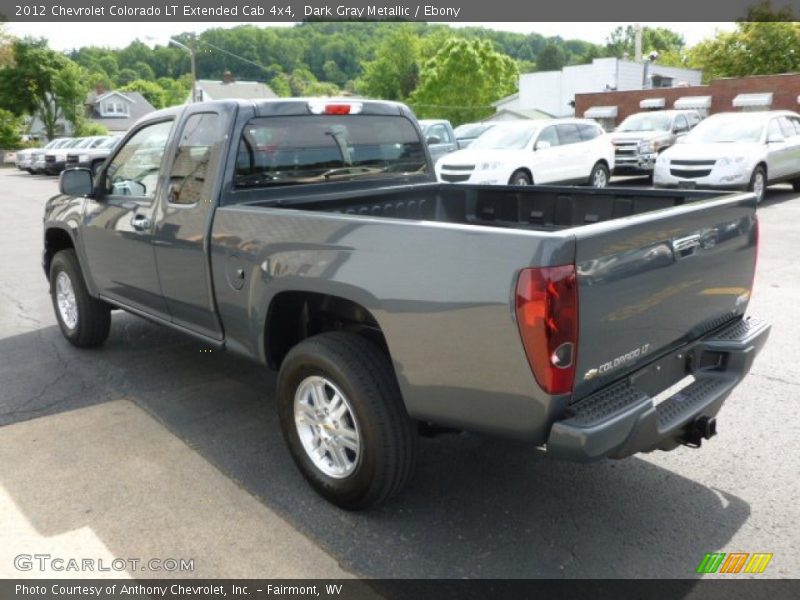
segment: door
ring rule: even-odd
[[[678,114],[675,119],[673,126],[673,132],[675,135],[676,139],[684,136],[690,131],[690,126],[686,118],[683,114]]]
[[[785,177],[791,172],[793,166],[790,164],[791,154],[791,148],[789,142],[785,137],[778,118],[773,118],[769,123],[767,130],[767,170],[768,179],[771,181]]]
[[[786,141],[786,161],[783,176],[792,179],[796,178],[800,172],[800,130],[797,129],[800,127],[800,120],[796,117],[789,117],[785,116],[780,118],[779,123]]]
[[[567,123],[556,126],[561,145],[561,158],[563,166],[563,174],[561,180],[570,182],[579,180],[588,181],[591,169],[594,164],[594,157],[591,153],[590,144],[582,141],[577,124],[573,123]]]
[[[556,126],[546,126],[539,134],[533,146],[533,175],[534,183],[539,184],[552,183],[560,181],[564,178],[564,172],[565,168],[562,154],[563,150],[560,146],[560,140],[556,130]]]
[[[162,293],[174,323],[214,339],[222,339],[222,330],[217,315],[211,283],[206,237],[217,198],[215,196],[228,128],[228,121],[217,113],[198,108],[198,112],[188,114],[180,125],[180,133],[177,146],[166,167],[169,175],[161,203],[154,236],[154,246]]]
[[[428,145],[432,160],[435,164],[439,158],[456,150],[457,146],[456,142],[449,129],[445,124],[435,124],[430,127],[426,133],[426,138],[436,138],[440,141],[433,143],[429,143]]]
[[[90,273],[99,294],[159,317],[168,318],[168,312],[159,285],[152,243],[154,213],[160,187],[160,174],[166,146],[173,124],[172,119],[143,125],[118,149],[105,170],[101,172],[96,198],[87,199],[83,231],[83,246]]]

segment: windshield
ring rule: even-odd
[[[91,143],[92,142],[92,138],[84,138],[79,140],[75,143],[69,145],[68,147],[77,149],[80,148],[84,148],[88,147]]]
[[[666,131],[670,130],[671,123],[671,119],[668,115],[655,113],[642,113],[632,115],[625,119],[615,131],[622,132],[645,131]]]
[[[471,144],[470,149],[524,149],[528,144],[538,128],[537,126],[505,127],[498,126],[490,129],[480,136]]]
[[[105,149],[113,147],[119,140],[122,136],[116,136],[114,137],[110,137],[103,140],[100,144],[95,147],[101,149]]]
[[[765,124],[763,120],[754,118],[748,115],[737,114],[735,115],[722,115],[710,117],[696,126],[685,138],[687,142],[698,143],[752,143],[760,141]]]
[[[454,130],[457,139],[465,139],[476,138],[493,126],[490,124],[482,124],[465,124],[458,127]]]
[[[317,116],[271,117],[253,119],[245,126],[239,146],[234,183],[236,187],[255,187],[302,184],[422,174],[427,173],[428,167],[424,147],[412,123],[405,117],[361,115],[321,115]]]

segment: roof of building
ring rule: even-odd
[[[87,106],[87,117],[93,122],[105,126],[110,132],[117,131],[126,131],[137,121],[142,117],[156,110],[139,92],[122,92],[112,91],[99,94],[95,91],[91,91],[87,96],[86,102]],[[104,98],[110,95],[116,95],[121,96],[128,101],[129,111],[127,115],[113,116],[101,116],[97,108],[97,104]]]
[[[209,99],[217,100],[224,99],[238,99],[251,100],[277,98],[277,96],[269,86],[263,83],[252,81],[243,81],[227,82],[216,80],[198,80],[196,84],[198,89],[203,90],[205,96],[204,100]]]
[[[491,104],[492,106],[497,107],[508,102],[515,100],[519,98],[519,92],[518,92],[502,98],[496,101]]]
[[[517,118],[521,120],[540,119],[545,119],[554,118],[554,116],[544,111],[536,109],[509,109],[505,108],[499,110],[494,114],[483,120],[484,122],[496,120],[500,115],[509,115]]]

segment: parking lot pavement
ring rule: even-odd
[[[269,510],[275,512],[352,574],[376,577],[692,577],[705,552],[773,552],[766,576],[800,577],[800,505],[797,500],[800,369],[800,305],[800,199],[786,187],[772,189],[759,211],[762,244],[751,312],[774,323],[771,338],[747,380],[736,389],[719,416],[719,435],[698,450],[685,449],[587,465],[556,462],[540,455],[528,445],[463,433],[421,440],[417,473],[404,493],[387,507],[367,513],[347,513],[333,508],[312,493],[294,467],[281,439],[273,403],[274,376],[264,369],[223,353],[203,353],[200,344],[128,315],[115,313],[111,336],[101,349],[81,352],[65,343],[56,327],[39,262],[42,205],[56,187],[55,180],[4,170],[0,172],[0,300],[0,425],[0,435],[21,425],[35,426],[45,414],[53,424],[111,406],[121,398],[144,411]],[[38,481],[49,482],[27,461],[24,489],[0,478],[3,491],[35,529],[39,510],[32,498]],[[170,451],[154,449],[152,439],[126,436],[124,456],[153,455],[152,469],[171,469]],[[163,524],[204,537],[213,526],[196,519],[187,528],[184,513],[162,514]],[[112,529],[97,526],[93,531],[100,543],[117,553]],[[93,480],[116,490],[115,469],[103,467]],[[69,453],[74,461],[91,461],[95,453],[74,443]],[[47,520],[39,533],[47,546],[48,535],[70,528]],[[90,494],[55,483],[54,498],[59,493]],[[195,558],[214,557],[220,548],[200,548]],[[165,479],[166,489],[185,485],[185,479]],[[124,552],[148,554],[132,544]],[[133,525],[147,517],[139,513],[129,523]],[[48,519],[70,518],[56,511]],[[237,527],[235,511],[226,516]],[[95,405],[87,411],[66,412]]]

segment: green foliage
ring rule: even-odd
[[[140,78],[138,73],[134,69],[130,68],[125,68],[120,70],[116,80],[117,85],[124,86]]]
[[[419,78],[420,63],[420,40],[409,27],[400,26],[378,46],[374,60],[368,61],[364,66],[364,74],[356,83],[356,90],[360,93],[370,97],[400,101],[405,100],[417,86]]]
[[[107,135],[108,131],[105,126],[88,120],[82,117],[75,126],[73,135],[77,137]]]
[[[547,42],[539,54],[536,62],[537,70],[540,71],[557,71],[562,69],[565,64],[566,59],[563,49],[551,42]]]
[[[24,39],[14,41],[12,45],[13,57],[13,65],[0,69],[0,107],[10,111],[16,115],[36,114],[42,119],[49,138],[55,137],[57,120],[62,116],[68,121],[75,124],[83,114],[83,103],[88,87],[87,73],[78,65],[63,55],[48,49],[45,40]]]
[[[642,52],[645,57],[651,52],[656,51],[661,55],[667,53],[680,53],[686,45],[683,36],[665,28],[657,28],[643,27],[642,32]],[[624,28],[619,26],[608,37],[604,55],[622,58],[625,54],[633,61],[635,53],[635,29],[632,25]]]
[[[163,108],[167,106],[166,92],[159,84],[153,81],[148,81],[141,79],[136,79],[120,89],[123,92],[138,92],[157,109]]]
[[[23,123],[23,118],[14,114],[8,110],[0,109],[0,149],[5,150],[14,150],[23,146],[20,135],[20,133]]]
[[[768,1],[750,8],[744,20],[738,23],[736,32],[720,32],[712,39],[705,40],[688,50],[687,63],[693,67],[702,69],[705,81],[719,77],[731,77],[796,72],[800,70],[800,23],[792,20],[792,13],[787,9],[772,11]]]
[[[494,50],[492,43],[485,40],[468,40],[461,38],[450,38],[432,58],[425,62],[421,70],[420,85],[410,96],[410,104],[419,116],[447,118],[455,125],[465,122],[478,120],[494,112],[491,103],[515,91],[518,79],[518,69],[514,60]]]
[[[163,92],[163,106],[165,107],[183,104],[189,96],[191,89],[191,75],[187,74],[177,79],[173,79],[166,77],[158,78],[157,83],[161,88]]]
[[[269,85],[275,94],[280,97],[290,97],[292,93],[289,76],[284,73],[279,73],[269,81]]]

